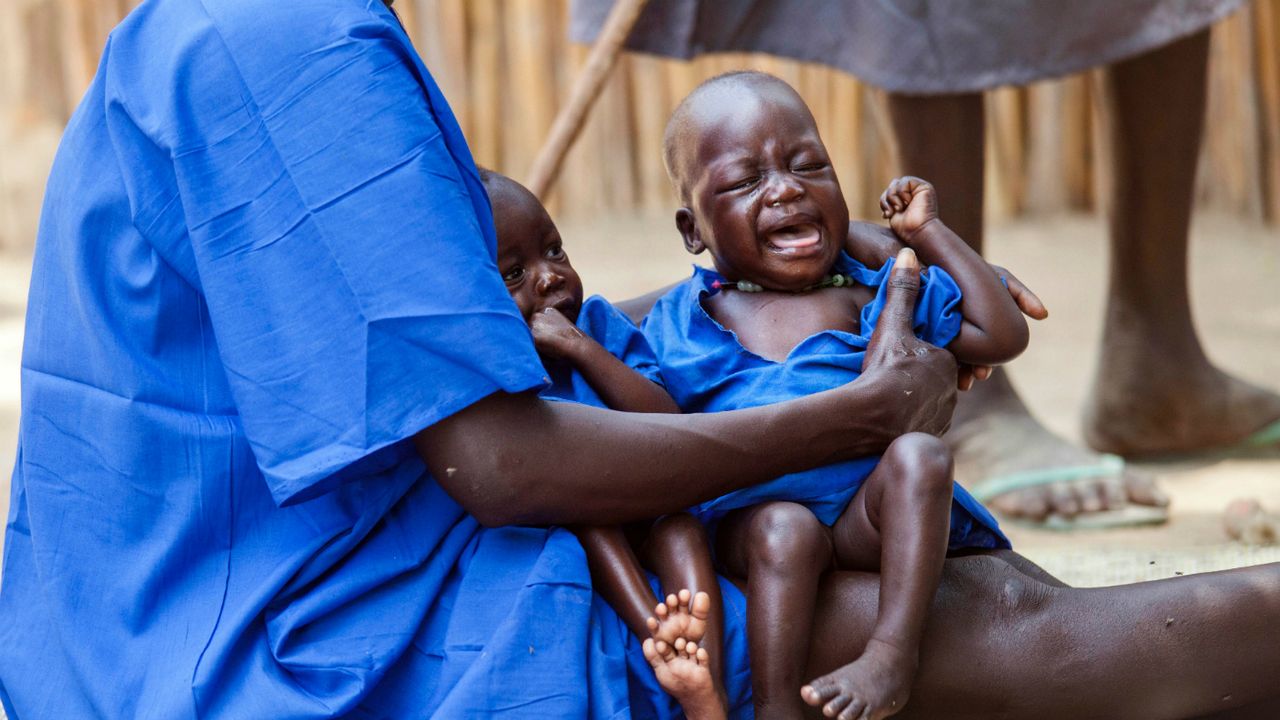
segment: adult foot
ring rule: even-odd
[[[1067,442],[1044,427],[1023,407],[1006,405],[968,418],[955,426],[945,437],[955,456],[956,479],[1003,515],[1040,523],[1052,516],[1067,519],[1119,511],[1132,507],[1163,508],[1169,501],[1148,475],[1134,472],[1116,459],[1105,457]]]
[[[648,618],[648,626],[653,636],[644,640],[642,647],[645,656],[653,669],[660,686],[678,701],[689,720],[717,720],[728,717],[725,701],[718,690],[710,669],[710,657],[707,649],[698,646],[705,632],[710,610],[710,599],[708,593],[700,592],[692,596],[688,590],[682,590],[656,606],[655,616]]]
[[[872,638],[860,657],[852,663],[813,681],[801,688],[801,697],[809,705],[822,708],[824,716],[841,720],[864,719],[877,720],[896,714],[906,705],[918,663],[918,656],[904,652],[895,646]]]
[[[1200,359],[1190,361],[1152,353],[1126,359],[1122,353],[1095,380],[1091,397],[1086,407],[1084,429],[1087,442],[1096,449],[1129,457],[1189,456],[1235,450],[1253,435],[1280,420],[1280,395],[1234,377]],[[1279,439],[1271,449],[1280,450]]]

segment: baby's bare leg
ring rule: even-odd
[[[719,583],[713,566],[705,529],[696,519],[684,512],[667,516],[656,522],[652,528],[641,552],[644,564],[660,578],[663,591],[669,593],[687,589],[692,593],[704,592],[709,596],[710,606],[704,629],[696,642],[708,652],[710,669],[717,694],[724,700],[722,668],[723,660],[723,606]]]
[[[918,433],[905,435],[894,441],[832,530],[837,565],[843,569],[880,570],[881,584],[878,616],[866,646],[856,661],[815,680],[803,689],[804,699],[811,705],[822,706],[830,716],[880,719],[899,712],[906,703],[919,661],[919,651],[927,612],[937,588],[947,547],[952,489],[950,454],[943,442],[934,437]]]
[[[719,556],[733,575],[746,578],[750,600],[747,613],[749,653],[751,660],[753,697],[757,719],[801,717],[804,709],[798,694],[808,653],[815,596],[820,576],[830,566],[832,549],[829,532],[806,507],[790,502],[770,502],[735,512],[724,519],[718,532]]]

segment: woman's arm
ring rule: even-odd
[[[952,355],[920,341],[911,334],[911,318],[918,288],[918,263],[906,250],[895,267],[886,306],[867,352],[863,376],[846,386],[777,405],[702,415],[634,414],[539,400],[534,396],[497,393],[420,432],[414,441],[440,485],[484,524],[617,524],[672,512],[779,475],[880,452],[896,437],[911,430],[940,434],[947,429],[955,399],[955,363]]]
[[[924,180],[908,176],[893,181],[880,198],[881,206],[895,233],[904,243],[915,250],[925,264],[943,267],[952,275],[962,292],[961,310],[964,320],[959,334],[948,346],[960,362],[987,365],[1006,363],[1025,350],[1029,337],[1028,328],[1017,303],[988,264],[938,218],[935,189]]]

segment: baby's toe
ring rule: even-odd
[[[866,704],[862,700],[854,699],[836,716],[838,720],[856,720],[861,717],[866,709]]]
[[[691,613],[697,620],[707,620],[710,614],[711,603],[709,594],[703,591],[700,591],[693,596],[691,606]]]
[[[834,698],[828,701],[822,708],[822,712],[825,717],[834,718],[839,714],[852,699],[848,694],[840,693]]]
[[[835,697],[839,694],[840,688],[833,682],[826,678],[819,678],[804,686],[801,690],[802,699],[808,704],[814,706],[819,706]]]

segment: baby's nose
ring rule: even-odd
[[[765,201],[771,205],[778,205],[796,200],[804,194],[803,185],[794,177],[787,173],[773,173],[766,187]]]
[[[553,270],[548,269],[540,274],[538,281],[537,288],[540,293],[545,294],[550,291],[558,288],[563,285],[564,281],[563,276]]]

